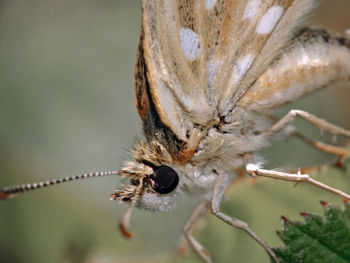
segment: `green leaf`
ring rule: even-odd
[[[306,222],[294,222],[282,216],[284,227],[283,231],[277,233],[286,246],[283,247],[273,249],[281,262],[292,263],[296,262],[301,263],[343,263],[350,262],[350,205],[345,202],[345,209],[343,210],[329,205],[325,202],[321,202],[325,209],[325,214],[323,218],[319,216],[306,213],[301,213]]]

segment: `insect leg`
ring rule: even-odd
[[[220,211],[219,207],[223,196],[226,184],[225,176],[221,174],[218,174],[215,184],[214,189],[213,196],[211,204],[211,212],[217,217],[228,224],[232,226],[242,230],[246,232],[264,248],[267,252],[274,260],[276,263],[280,263],[276,256],[275,254],[266,242],[262,240],[259,236],[252,231],[246,223],[238,219],[229,216],[221,212]]]
[[[208,251],[193,237],[192,232],[193,229],[195,225],[200,219],[208,210],[210,206],[208,201],[202,201],[195,209],[187,221],[184,227],[183,232],[184,232],[184,236],[187,240],[196,253],[207,263],[211,263],[211,257]]]
[[[342,161],[349,153],[348,149],[344,148],[345,147],[340,147],[324,143],[323,142],[311,139],[301,133],[297,131],[293,131],[292,133],[291,131],[291,135],[296,137],[315,148],[321,151],[333,154],[338,156],[338,160],[336,164],[337,166],[341,167],[342,165]]]
[[[268,129],[264,132],[266,136],[272,137],[278,133],[282,131],[298,117],[303,119],[317,127],[322,131],[327,131],[335,136],[338,135],[342,135],[346,137],[350,137],[350,131],[349,131],[338,126],[330,123],[309,113],[305,111],[299,110],[292,110]]]
[[[305,174],[301,174],[301,172],[295,173],[296,174],[283,172],[272,170],[268,170],[260,168],[258,165],[251,163],[247,163],[245,166],[246,170],[250,175],[255,176],[261,176],[276,179],[298,183],[305,182],[316,186],[320,188],[347,199],[348,200],[350,200],[350,195],[342,191],[335,188],[333,188],[314,179],[309,176],[310,175]]]

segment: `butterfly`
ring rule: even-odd
[[[143,123],[144,137],[134,148],[132,160],[125,163],[123,168],[118,171],[91,173],[49,181],[4,188],[0,192],[1,199],[7,199],[20,193],[72,180],[116,174],[129,179],[129,183],[122,186],[110,198],[131,205],[120,222],[120,231],[127,237],[132,237],[128,224],[134,207],[157,211],[170,211],[184,194],[194,194],[200,196],[202,201],[194,211],[184,228],[184,236],[192,247],[205,262],[212,262],[210,255],[192,234],[192,229],[204,213],[209,210],[219,219],[246,232],[262,246],[277,263],[277,258],[271,248],[244,222],[223,213],[220,208],[226,186],[235,176],[236,169],[242,167],[252,176],[261,176],[295,182],[306,182],[348,199],[350,195],[319,182],[302,173],[291,173],[264,169],[257,151],[267,147],[277,135],[296,136],[320,150],[331,153],[343,158],[348,152],[343,148],[325,144],[306,137],[291,126],[296,118],[302,118],[317,127],[334,135],[350,136],[350,132],[302,110],[292,110],[279,120],[271,116],[271,111],[317,90],[338,83],[348,83],[350,74],[350,42],[348,38],[335,36],[321,29],[303,27],[303,20],[319,2],[312,0],[142,0],[142,22],[135,68],[136,105]]]

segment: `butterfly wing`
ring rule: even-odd
[[[195,126],[205,126],[219,116],[224,116],[235,106],[237,102],[274,60],[293,32],[298,25],[299,21],[313,6],[315,1],[309,0],[172,0],[143,0],[142,34],[144,37],[142,47],[146,70],[147,80],[149,84],[149,96],[163,124],[174,132],[178,138],[185,141],[189,131]]]
[[[345,37],[332,35],[324,30],[318,29],[303,28],[297,33],[290,44],[285,48],[280,56],[258,79],[254,84],[246,93],[238,103],[241,106],[247,109],[261,112],[270,110],[275,108],[294,101],[314,91],[331,86],[345,85],[349,85],[350,81],[350,39]]]
[[[194,125],[204,125],[213,118],[214,111],[210,104],[205,82],[201,76],[200,67],[201,56],[203,48],[198,32],[202,23],[196,20],[202,7],[201,1],[184,1],[162,0],[151,1],[145,0],[143,3],[143,14],[142,29],[144,36],[144,42],[143,47],[145,60],[147,67],[147,75],[150,85],[150,93],[154,104],[162,122],[173,131],[183,140],[186,140],[186,135],[188,131],[192,129]]]
[[[281,50],[289,41],[305,16],[315,5],[316,1],[308,0],[250,0],[248,1],[231,1],[235,6],[229,10],[236,10],[236,16],[232,19],[227,19],[228,26],[225,23],[222,29],[225,33],[221,36],[225,39],[218,42],[223,46],[218,47],[218,54],[215,58],[221,61],[220,70],[215,81],[215,93],[219,94],[219,104],[220,114],[225,115],[234,108],[237,102],[247,91],[276,58]]]

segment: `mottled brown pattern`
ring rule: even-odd
[[[144,58],[143,49],[142,44],[143,46],[143,35],[141,32],[139,39],[138,47],[137,56],[135,67],[135,82],[136,100],[136,104],[138,112],[142,120],[145,120],[148,114],[150,114],[150,99],[147,93],[147,88],[148,84],[146,78],[146,68]]]
[[[350,49],[350,38],[346,38],[348,37],[334,35],[330,33],[323,29],[305,27],[301,29],[295,34],[295,38],[299,41],[307,44],[312,42],[310,41],[319,42],[323,42],[332,45],[336,44]],[[291,45],[289,48],[293,47]]]
[[[254,110],[267,110],[282,106],[319,89],[342,82],[346,84],[349,75],[346,71],[349,56],[348,51],[350,47],[350,41],[347,37],[333,35],[322,29],[303,28],[296,32],[292,42],[283,51],[282,55],[274,61],[273,65],[259,78],[255,84],[242,98],[238,104],[246,108],[254,108]],[[305,63],[305,59],[314,59],[313,63]],[[273,99],[276,94],[280,94],[278,98]],[[310,56],[305,57],[304,54],[310,54]]]

